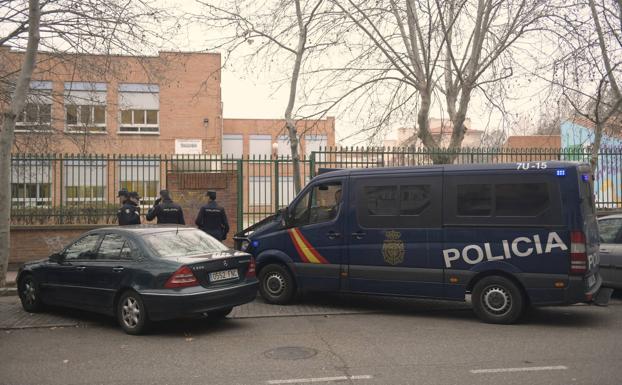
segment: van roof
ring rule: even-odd
[[[415,171],[488,171],[492,170],[505,171],[510,170],[514,171],[517,170],[517,164],[522,163],[547,163],[547,169],[562,169],[575,168],[581,165],[588,165],[584,162],[562,161],[536,161],[528,162],[523,162],[506,163],[488,164],[474,164],[442,165],[409,166],[399,167],[356,168],[335,170],[322,173],[316,176],[316,179],[321,179],[329,177],[352,175],[368,175],[381,174],[389,172],[396,173],[405,173]],[[531,170],[529,172],[546,171],[546,169]]]

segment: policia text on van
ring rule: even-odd
[[[236,236],[237,246],[255,255],[259,274],[261,294],[272,303],[290,302],[297,290],[364,293],[462,300],[470,292],[475,313],[486,322],[511,323],[517,320],[527,305],[549,305],[591,302],[599,292],[601,280],[598,270],[598,235],[589,165],[569,162],[535,162],[497,165],[454,165],[406,168],[342,170],[324,173],[313,179],[285,210],[243,231]],[[606,302],[610,293],[602,291],[599,300]]]

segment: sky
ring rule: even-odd
[[[274,66],[259,68],[250,68],[247,61],[241,60],[239,56],[234,56],[222,69],[221,89],[225,118],[282,118],[287,103],[288,87],[282,82],[288,78],[288,66]],[[529,50],[539,43],[535,40],[527,45],[514,70],[518,75],[511,83],[510,97],[505,100],[505,108],[513,113],[509,117],[491,109],[486,100],[476,97],[472,98],[467,116],[472,122],[472,128],[487,131],[502,129],[509,134],[524,134],[533,131],[533,120],[542,114],[546,114],[549,107],[544,100],[546,93],[546,83],[520,74],[527,71],[533,54]],[[219,37],[219,30],[207,29],[203,23],[185,23],[179,34],[172,41],[162,48],[163,50],[204,51]],[[364,145],[369,143],[364,136],[351,137],[361,126],[362,122],[354,118],[347,108],[341,107],[328,115],[337,117],[336,128],[337,143],[343,145]],[[152,6],[171,9],[178,13],[199,14],[202,6],[195,0],[154,0]],[[414,126],[415,116],[411,118],[392,123],[383,133],[389,138],[393,137],[397,128],[404,125]],[[440,105],[429,113],[431,118],[440,118],[442,113]],[[283,60],[291,60],[291,54],[283,54]],[[326,62],[331,62],[331,58],[327,57]]]

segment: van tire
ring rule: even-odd
[[[472,302],[474,311],[481,320],[488,323],[501,324],[510,324],[515,323],[525,310],[525,299],[522,292],[518,286],[508,278],[501,276],[489,276],[483,278],[475,284],[472,294]]]
[[[259,290],[262,297],[268,302],[274,304],[287,304],[291,302],[296,293],[296,285],[293,277],[289,270],[283,264],[269,264],[259,270]]]

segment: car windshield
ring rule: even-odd
[[[201,255],[228,250],[228,248],[214,238],[199,230],[184,230],[178,231],[174,230],[169,232],[162,232],[146,235],[144,238],[151,248],[158,253],[161,258],[173,258],[185,256],[192,256]]]

